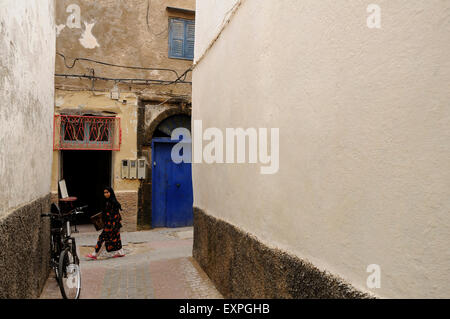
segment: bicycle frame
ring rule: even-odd
[[[42,214],[41,217],[50,217],[53,222],[58,223],[57,227],[51,229],[51,266],[55,271],[58,282],[60,274],[58,270],[60,259],[61,253],[68,248],[71,252],[75,262],[77,265],[79,262],[79,258],[76,249],[76,245],[75,238],[70,235],[72,235],[71,226],[71,217],[79,213],[87,206],[76,208],[72,210],[68,213],[63,215],[59,213],[59,209],[55,206],[57,211],[49,214]]]

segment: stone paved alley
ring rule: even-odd
[[[122,240],[124,249],[127,256],[122,258],[110,258],[102,257],[95,261],[84,257],[92,250],[95,245],[98,234],[91,225],[83,225],[78,227],[79,233],[73,234],[76,239],[81,261],[82,281],[81,299],[125,299],[172,298],[176,299],[183,298],[189,299],[204,298],[223,298],[205,274],[192,257],[193,227],[170,229],[165,228],[147,231],[122,233]],[[40,299],[47,299],[62,298],[52,271],[41,295]]]

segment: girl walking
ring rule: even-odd
[[[109,187],[105,187],[104,192],[104,203],[102,211],[102,216],[104,223],[104,228],[98,239],[97,244],[93,253],[87,255],[88,258],[97,259],[98,254],[104,243],[107,252],[113,253],[113,257],[121,257],[125,256],[122,246],[120,235],[120,228],[122,227],[121,220],[120,210],[122,210],[120,203],[117,200],[113,189]]]

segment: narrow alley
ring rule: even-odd
[[[162,228],[150,231],[132,232],[125,232],[121,235],[126,256],[121,258],[110,258],[105,255],[97,260],[90,260],[85,257],[95,246],[98,234],[91,225],[82,225],[78,227],[79,233],[74,234],[78,247],[80,259],[82,287],[80,299],[196,299],[223,298],[207,276],[192,257],[193,231],[192,227],[174,228]],[[41,299],[61,299],[61,293],[53,271],[45,284]]]
[[[350,1],[318,0],[0,0],[0,299],[39,299],[39,305],[58,299],[113,299],[113,310],[120,299],[128,299],[128,303],[164,304],[160,299],[175,299],[166,310],[179,315],[220,315],[252,314],[261,319],[281,318],[275,299],[450,299],[450,43],[450,0],[356,0]],[[179,307],[184,298],[197,305]]]

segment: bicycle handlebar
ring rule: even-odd
[[[84,212],[82,210],[88,207],[88,205],[87,205],[79,207],[78,207],[70,211],[68,214],[80,214]]]
[[[74,214],[79,214],[84,212],[81,211],[89,206],[87,205],[79,207],[73,209],[67,213],[63,214],[52,214],[54,213],[42,214],[39,216],[43,217],[53,217],[58,218]]]

